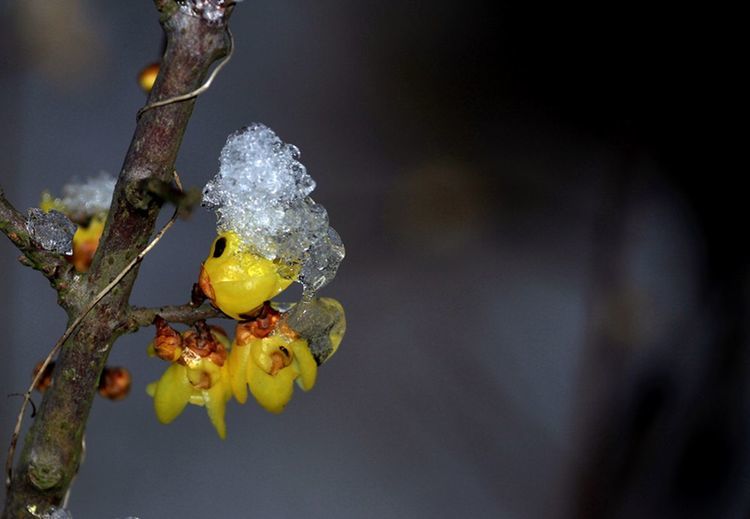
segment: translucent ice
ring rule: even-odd
[[[73,517],[71,513],[67,510],[63,508],[51,507],[42,515],[36,517],[41,517],[41,519],[72,519]]]
[[[339,302],[330,298],[324,298],[302,297],[304,298],[285,314],[286,323],[302,337],[308,340],[310,350],[318,365],[320,365],[333,355],[341,342],[346,329],[345,311]]]
[[[336,231],[332,227],[328,227],[328,235],[317,241],[312,245],[308,251],[307,259],[304,263],[299,277],[302,284],[311,290],[316,291],[324,286],[328,283],[335,277],[338,267],[345,255],[345,250],[341,239]]]
[[[185,1],[183,0],[182,5],[183,9],[187,9],[192,14],[203,17],[207,22],[217,22],[221,20],[224,15],[226,5],[224,0],[195,0]]]
[[[344,255],[344,247],[338,235],[329,225],[327,211],[308,196],[315,189],[315,183],[299,160],[299,150],[293,145],[284,143],[271,129],[261,124],[255,123],[230,135],[221,153],[219,173],[206,185],[203,194],[203,205],[216,210],[219,231],[231,231],[237,233],[250,250],[271,260],[279,260],[300,269],[300,281],[307,288],[316,290],[331,281]]]
[[[68,255],[72,254],[72,239],[77,227],[74,223],[63,214],[55,210],[45,212],[38,208],[29,208],[27,215],[27,220],[26,227],[33,239],[37,242],[46,250]]]

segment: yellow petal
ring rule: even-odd
[[[221,439],[226,439],[225,411],[227,400],[225,397],[225,392],[226,388],[224,384],[219,383],[208,389],[202,391],[203,400],[205,403],[209,418]]]
[[[312,389],[316,381],[317,373],[317,364],[309,349],[306,341],[301,339],[295,341],[291,344],[291,348],[294,354],[294,364],[300,375],[297,381],[298,386],[305,391]]]
[[[154,395],[154,405],[157,417],[161,423],[167,424],[173,421],[183,410],[187,404],[193,391],[193,387],[188,380],[185,367],[178,364],[172,364],[165,372],[161,379],[157,382]]]
[[[205,406],[204,397],[201,390],[195,389],[193,393],[190,396],[189,403],[193,405],[200,406]]]
[[[98,217],[93,217],[87,226],[78,226],[73,238],[74,244],[79,244],[88,241],[93,241],[98,242],[103,232],[105,222],[105,218],[96,216]]]
[[[265,258],[249,252],[237,234],[232,232],[222,232],[212,244],[210,253],[203,265],[204,273],[211,286],[213,303],[228,315],[238,320],[242,319],[241,314],[247,314],[259,307],[264,301],[269,300],[289,286],[293,280],[281,274],[284,268]]]
[[[231,350],[227,361],[229,373],[229,378],[232,392],[239,403],[244,404],[247,399],[247,379],[246,375],[248,359],[250,358],[251,344],[239,345],[235,343]]]
[[[279,351],[279,346],[287,346],[289,341],[284,337],[273,335],[265,338],[251,341],[250,345],[251,349],[250,356],[252,360],[248,362],[253,362],[266,372],[269,373],[272,371],[273,361],[271,354]]]
[[[291,398],[293,393],[293,384],[298,375],[298,373],[292,364],[281,370],[275,375],[269,375],[253,362],[248,362],[247,380],[251,392],[258,403],[265,409],[273,413],[281,413]]]

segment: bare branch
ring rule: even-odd
[[[80,462],[82,439],[100,375],[113,343],[127,328],[122,321],[129,308],[129,298],[138,269],[139,253],[145,249],[154,230],[161,204],[160,200],[144,188],[150,178],[168,183],[172,175],[177,154],[195,102],[195,98],[154,107],[143,113],[138,122],[118,180],[100,244],[84,283],[76,292],[82,299],[77,310],[70,314],[71,323],[75,322],[95,294],[106,294],[81,322],[61,348],[55,369],[55,384],[44,396],[39,412],[28,433],[8,491],[3,518],[29,517],[29,505],[44,510],[61,503]],[[148,101],[149,105],[193,91],[203,85],[213,63],[228,54],[230,41],[226,26],[232,5],[221,0],[183,1],[155,0],[166,36],[167,46],[158,77]],[[128,275],[120,276],[132,264]]]
[[[131,308],[127,323],[127,332],[135,332],[138,328],[152,325],[155,317],[159,315],[168,322],[192,325],[197,321],[214,318],[228,318],[223,312],[208,304],[201,305],[200,307],[195,307],[189,304],[179,305],[165,306],[157,308]]]

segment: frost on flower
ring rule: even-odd
[[[69,259],[78,272],[86,272],[92,261],[104,228],[106,218],[113,194],[116,182],[114,177],[102,171],[97,177],[90,178],[85,181],[72,181],[63,186],[62,197],[57,198],[45,191],[42,195],[40,207],[51,219],[54,213],[59,211],[78,225],[78,229],[73,237],[72,246],[72,255]]]
[[[284,143],[269,127],[256,123],[231,134],[221,152],[219,173],[206,185],[203,194],[203,205],[216,211],[219,231],[235,232],[250,251],[272,261],[280,261],[299,270],[299,280],[307,290],[317,290],[332,280],[345,253],[340,237],[330,226],[326,209],[309,197],[316,184],[299,161],[300,151],[293,145]]]
[[[66,184],[62,191],[62,197],[54,198],[48,193],[43,194],[42,206],[44,210],[54,209],[64,213],[77,221],[84,221],[92,217],[107,212],[110,206],[116,182],[116,178],[105,172],[101,172],[98,176],[89,178],[85,181],[73,181]]]
[[[46,250],[52,251],[57,253],[69,255],[73,253],[73,236],[76,231],[77,227],[74,223],[63,214],[55,210],[45,212],[38,208],[29,208],[27,215],[27,222],[26,227],[32,238]]]

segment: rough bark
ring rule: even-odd
[[[136,324],[145,324],[144,310],[137,314],[142,320],[132,320],[128,301],[138,269],[137,265],[90,313],[63,347],[56,364],[54,388],[46,392],[36,417],[28,433],[8,491],[3,518],[32,517],[31,508],[43,513],[51,506],[59,506],[79,466],[83,434],[100,375],[114,341]],[[145,246],[153,232],[161,202],[144,188],[149,180],[170,182],[177,153],[195,101],[191,99],[148,110],[141,115],[119,176],[105,229],[89,273],[76,283],[67,296],[72,302],[67,309],[71,321],[76,317],[87,301],[106,286]],[[208,21],[194,2],[155,0],[168,41],[159,76],[149,98],[149,102],[167,99],[193,90],[200,86],[212,64],[228,52],[230,43],[226,25],[231,9],[231,2],[213,0],[208,7],[224,14],[217,20]],[[63,278],[56,273],[62,263],[42,252],[14,229],[20,222],[10,206],[2,199],[0,219],[6,222],[2,229],[22,250],[33,265],[41,270],[56,283]]]

